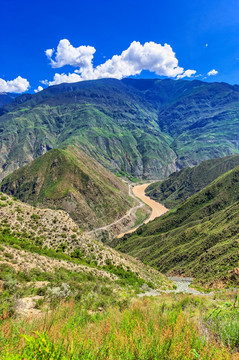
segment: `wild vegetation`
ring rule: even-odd
[[[78,303],[73,300],[64,301],[53,311],[43,318],[30,318],[24,322],[20,319],[14,320],[5,319],[1,326],[1,359],[79,359],[140,359],[144,360],[159,359],[170,359],[235,360],[239,358],[237,351],[239,337],[238,328],[238,309],[233,296],[229,296],[227,303],[223,301],[182,295],[163,295],[159,298],[138,300],[107,308],[106,311],[87,311]],[[214,315],[220,312],[220,316]]]
[[[90,266],[94,274],[99,274],[98,270],[108,271],[108,273],[112,274],[112,269],[106,267],[110,265],[128,270],[140,277],[146,282],[151,282],[154,287],[168,286],[172,286],[166,277],[162,276],[159,272],[143,264],[130,256],[126,256],[101,243],[82,233],[76,223],[64,211],[56,211],[48,209],[37,209],[13,199],[9,196],[5,195],[1,195],[1,203],[0,214],[1,218],[0,235],[0,243],[10,248],[5,253],[9,253],[9,257],[2,252],[2,261],[8,264],[15,263],[20,271],[28,271],[36,266],[43,271],[52,271],[52,269],[63,267],[69,270],[86,271],[90,271],[85,265]]]
[[[126,252],[157,268],[161,271],[170,274],[178,274],[192,276],[196,278],[195,282],[210,286],[221,287],[226,285],[230,286],[239,285],[239,262],[238,223],[239,201],[239,166],[220,177],[199,192],[189,198],[180,205],[161,217],[141,227],[135,232],[115,241],[113,245],[121,251]]]

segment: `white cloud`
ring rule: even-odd
[[[35,93],[39,92],[43,90],[43,87],[42,86],[38,86],[36,90],[35,88],[34,91]]]
[[[50,59],[52,68],[59,68],[65,65],[70,65],[76,67],[88,67],[92,66],[93,55],[96,51],[94,47],[88,46],[80,46],[77,48],[73,47],[67,39],[61,39],[56,49],[56,53],[54,49],[47,49],[45,52],[46,56]],[[52,58],[55,53],[55,60]]]
[[[206,42],[205,47],[208,47],[208,43],[207,44]]]
[[[183,68],[178,66],[178,61],[170,45],[166,44],[163,45],[152,42],[148,42],[143,45],[135,41],[131,43],[128,49],[124,50],[120,55],[115,55],[104,63],[96,67],[94,73],[97,78],[102,77],[115,77],[119,79],[132,75],[140,74],[142,70],[148,70],[157,74],[158,75],[174,77],[183,72]]]
[[[52,56],[55,50],[56,49],[47,49],[45,52],[46,55],[50,60]]]
[[[30,85],[27,79],[23,78],[20,76],[19,76],[13,80],[7,81],[3,79],[0,78],[0,92],[19,93],[21,93],[27,91],[30,87]]]
[[[61,74],[57,73],[54,76],[54,77],[53,81],[49,81],[45,80],[41,82],[45,84],[45,85],[49,85],[49,86],[53,85],[57,85],[63,83],[71,83],[78,82],[83,80],[81,76],[75,73],[69,73],[68,75],[64,73]]]
[[[92,62],[95,48],[90,46],[81,46],[77,48],[73,47],[68,40],[64,39],[59,42],[55,56],[55,60],[53,60],[54,49],[49,49],[45,52],[47,56],[51,61],[52,68],[59,68],[65,65],[70,65],[78,68],[73,73],[65,74],[56,73],[53,81],[49,82],[45,80],[41,82],[50,85],[59,84],[63,82],[79,82],[77,81],[105,78],[114,78],[121,79],[130,76],[140,74],[143,70],[147,70],[161,76],[174,77],[180,76],[183,77],[190,77],[197,72],[194,70],[185,70],[178,66],[178,60],[173,52],[172,47],[168,44],[161,45],[154,42],[146,42],[143,46],[140,42],[134,41],[130,44],[129,48],[125,50],[119,55],[115,55],[110,59],[94,68]]]
[[[185,71],[184,70],[183,74],[181,74],[177,75],[177,79],[180,79],[186,77],[191,77],[191,76],[196,74],[196,70],[193,70],[189,69]]]
[[[214,76],[218,74],[218,71],[214,69],[213,69],[206,74],[209,76]]]
[[[49,81],[47,80],[42,80],[39,82],[45,85],[49,85]]]

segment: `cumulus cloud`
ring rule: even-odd
[[[21,93],[27,91],[30,87],[30,85],[27,79],[23,78],[20,76],[19,76],[13,80],[6,81],[6,80],[0,78],[0,92],[19,93]]]
[[[218,74],[218,71],[214,69],[210,70],[207,74],[209,76],[214,76]]]
[[[59,68],[65,65],[70,65],[76,67],[92,67],[92,62],[93,56],[96,51],[94,47],[88,46],[80,46],[76,48],[71,45],[67,39],[62,39],[59,43],[56,50],[52,49],[47,49],[45,52],[46,56],[50,59],[52,68]],[[53,59],[53,55],[55,55],[55,60]]]
[[[54,80],[49,82],[45,80],[42,82],[49,85],[59,84],[63,82],[76,82],[84,80],[89,80],[103,78],[114,78],[121,79],[130,76],[140,74],[143,70],[147,70],[161,76],[174,77],[190,77],[197,72],[194,70],[186,70],[178,65],[178,60],[170,45],[168,44],[161,45],[154,42],[147,42],[143,45],[137,41],[133,41],[128,48],[119,55],[115,55],[110,59],[99,65],[94,68],[92,62],[95,48],[90,46],[80,46],[77,48],[73,47],[67,39],[63,39],[58,44],[56,52],[52,49],[48,49],[45,53],[50,60],[52,68],[59,68],[65,65],[70,65],[77,68],[74,73],[64,74],[55,73]],[[52,58],[55,53],[55,59]]]
[[[177,75],[177,79],[180,79],[186,77],[191,77],[191,76],[196,74],[196,70],[191,70],[189,69],[185,71],[181,74]]]
[[[131,43],[128,49],[124,50],[120,55],[115,55],[104,63],[96,67],[94,73],[97,78],[102,77],[115,77],[119,79],[132,75],[140,74],[142,70],[148,70],[157,74],[158,75],[174,77],[183,72],[183,68],[178,66],[178,61],[170,45],[166,44],[163,45],[152,42],[146,42],[143,46],[139,42],[135,41]]]
[[[35,88],[34,91],[35,93],[39,92],[43,90],[43,87],[42,86],[38,86],[36,90]]]

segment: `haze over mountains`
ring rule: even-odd
[[[153,179],[164,178],[174,171],[183,167],[195,165],[204,160],[238,153],[238,119],[239,85],[232,86],[224,83],[207,83],[199,81],[144,79],[103,79],[99,80],[53,86],[33,95],[26,94],[19,97],[1,109],[0,124],[0,138],[1,154],[0,158],[1,178],[53,148],[74,144],[111,171],[138,178]]]

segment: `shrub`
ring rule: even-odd
[[[6,290],[10,291],[8,292],[13,292],[13,291],[15,288],[17,283],[16,279],[15,279],[10,276],[8,276],[3,285],[3,289]]]
[[[60,287],[56,287],[50,288],[47,289],[47,295],[54,298],[54,297],[56,298],[63,299],[68,297],[72,295],[72,293],[70,289],[70,286],[66,283],[62,283]]]
[[[31,215],[31,219],[35,220],[33,221],[38,221],[40,217],[40,215],[34,213]]]

